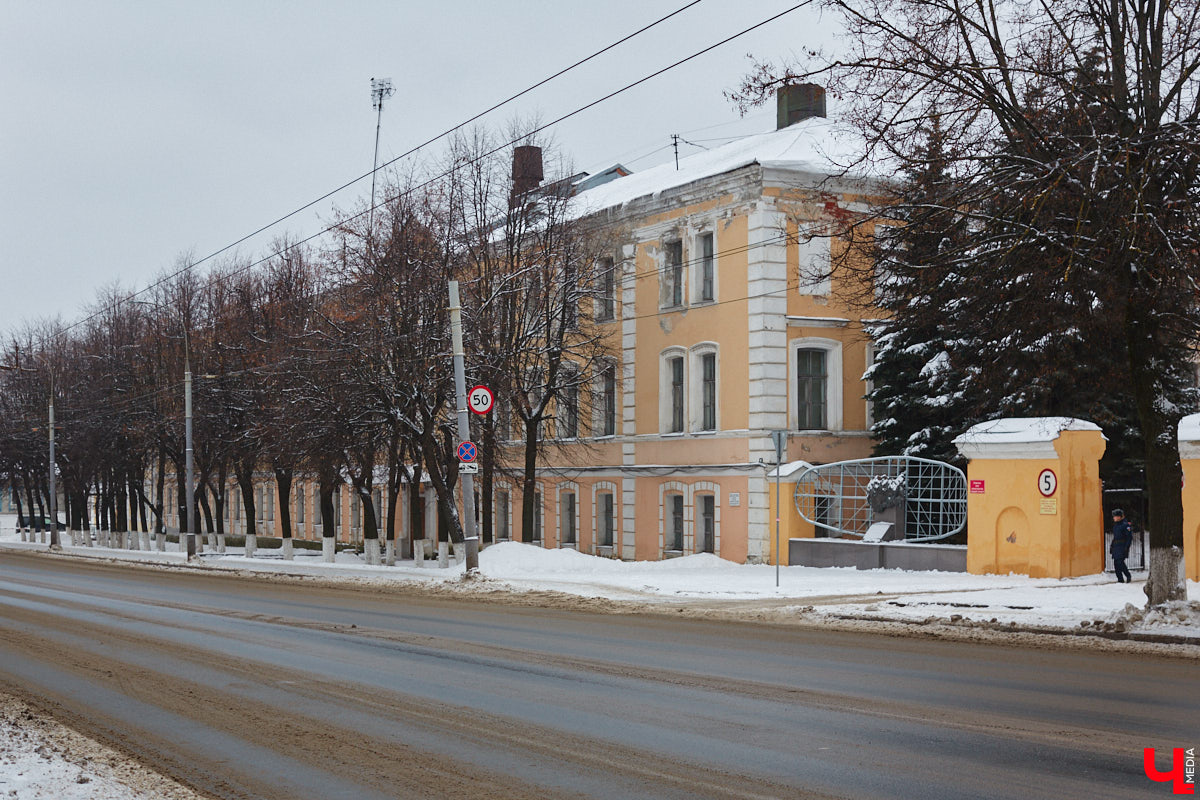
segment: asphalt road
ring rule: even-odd
[[[436,797],[507,798],[1118,798],[1170,796],[1170,787],[1143,777],[1142,747],[1159,747],[1165,768],[1168,748],[1200,746],[1200,668],[1194,660],[951,642],[652,616],[607,615],[255,581],[183,571],[150,571],[27,554],[0,553],[0,685],[49,709],[60,719],[213,797],[306,800]]]

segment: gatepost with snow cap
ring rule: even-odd
[[[1098,573],[1104,568],[1103,537],[1104,526],[1099,461],[1107,445],[1099,427],[1090,422],[1065,417],[1003,418],[976,425],[954,440],[959,452],[969,460],[968,479],[983,480],[984,492],[968,494],[968,534],[967,571],[976,574],[1025,574],[1035,577],[1071,577]]]
[[[1182,498],[1183,502],[1183,531],[1185,570],[1188,579],[1200,581],[1200,414],[1193,414],[1180,421],[1178,431],[1179,449],[1183,474]]]

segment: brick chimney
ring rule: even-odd
[[[782,129],[805,119],[813,117],[826,117],[826,100],[824,88],[817,84],[806,83],[802,84],[790,84],[780,87],[777,92],[777,129]]]
[[[515,147],[513,153],[512,178],[512,197],[513,201],[538,187],[544,178],[542,152],[541,147],[525,145]]]

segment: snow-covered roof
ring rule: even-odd
[[[641,172],[634,173],[586,190],[577,195],[578,213],[584,215],[619,206],[641,197],[652,196],[673,188],[756,164],[769,168],[780,168],[823,175],[845,175],[858,178],[868,177],[862,173],[848,172],[844,166],[854,162],[857,156],[851,144],[852,138],[847,130],[827,118],[814,117],[776,131],[746,137],[719,147],[682,158],[677,169],[673,160]]]
[[[1053,441],[1059,437],[1063,431],[1084,431],[1088,430],[1101,431],[1100,427],[1093,423],[1068,417],[1036,417],[1034,418],[1009,418],[994,420],[977,424],[958,437],[953,441],[972,441],[997,444],[1008,443],[1029,443]]]
[[[1183,418],[1178,425],[1178,438],[1180,442],[1189,442],[1200,443],[1200,414],[1193,414]]]
[[[954,443],[961,454],[968,458],[1048,459],[1058,457],[1053,443],[1066,431],[1101,431],[1100,427],[1091,422],[1067,417],[1038,417],[1034,418],[1008,418],[979,423],[954,439]]]

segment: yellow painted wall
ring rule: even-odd
[[[968,493],[968,543],[967,564],[969,573],[1027,574],[1033,577],[1068,577],[1099,573],[1104,566],[1102,505],[1098,463],[1106,446],[1099,431],[1063,431],[1053,445],[1059,458],[1035,459],[973,459],[968,466],[968,481],[984,481],[984,492]],[[1038,475],[1046,468],[1055,470],[1059,488],[1051,498],[1043,498],[1037,487]]]
[[[1182,459],[1184,475],[1183,498],[1184,514],[1183,521],[1185,570],[1187,577],[1192,580],[1200,581],[1200,459]]]
[[[800,516],[793,501],[793,495],[796,487],[794,483],[783,481],[779,487],[779,534],[778,538],[779,548],[782,558],[778,563],[789,565],[789,554],[788,539],[793,538],[815,538],[815,527]],[[767,564],[777,564],[776,547],[776,488],[775,481],[771,480],[769,486],[768,501],[769,546]]]

